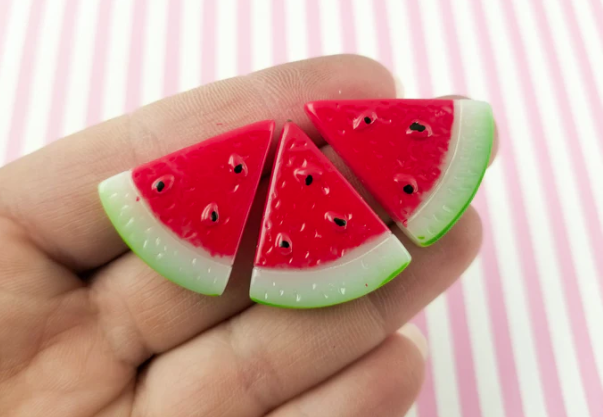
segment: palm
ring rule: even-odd
[[[407,338],[391,335],[462,272],[475,254],[479,243],[480,224],[474,212],[469,210],[457,227],[433,249],[412,251],[414,260],[403,276],[370,296],[338,307],[311,311],[289,311],[254,305],[247,299],[248,279],[262,203],[254,209],[226,294],[220,298],[205,297],[183,290],[158,275],[127,250],[105,217],[96,196],[96,184],[108,176],[206,137],[259,119],[276,118],[279,123],[291,117],[316,137],[302,113],[303,102],[309,99],[394,96],[392,79],[382,67],[366,59],[348,56],[313,60],[271,69],[251,76],[206,87],[160,102],[60,141],[0,170],[0,377],[0,410],[10,416],[219,416],[302,415],[323,416],[402,415],[415,398],[421,379],[423,362],[418,350]]]

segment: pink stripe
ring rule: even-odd
[[[463,64],[461,60],[461,51],[459,47],[459,40],[455,20],[452,18],[453,14],[453,10],[450,2],[445,1],[440,4],[439,12],[442,18],[444,33],[446,44],[446,52],[451,65],[450,70],[450,74],[452,78],[453,86],[454,91],[458,94],[464,95],[468,95],[467,81]]]
[[[1,60],[4,52],[5,44],[5,40],[8,24],[8,17],[11,15],[13,2],[10,0],[6,0],[4,1],[0,1],[0,60]]]
[[[460,404],[463,416],[473,417],[481,416],[472,352],[464,306],[464,301],[461,284],[457,283],[449,292],[449,316],[453,331],[452,335],[454,346],[456,376],[460,399]],[[414,37],[413,45],[417,45],[413,55],[418,56],[416,73],[421,75],[419,81],[421,90],[425,97],[434,96],[431,81],[424,79],[430,75],[428,71],[429,65],[425,52],[424,27],[424,18],[417,2],[408,2],[408,12],[412,22],[411,30]],[[459,60],[453,57],[454,65],[451,69],[457,82],[464,84],[462,68]]]
[[[422,389],[416,402],[417,410],[418,417],[438,417],[437,401],[434,384],[434,372],[432,363],[429,359],[426,363],[425,377]],[[426,70],[417,72],[420,76],[418,81],[419,85],[420,95],[424,97],[431,88],[427,63],[427,59],[423,48],[414,48],[412,53],[415,58],[416,65],[420,68]],[[423,333],[429,340],[429,335],[425,315],[425,311],[421,311],[413,320]],[[414,45],[424,41],[420,30],[420,25],[414,25],[408,32],[411,37],[412,33],[418,33],[418,39],[412,39],[410,44]],[[418,10],[416,4],[411,4],[408,9],[408,15],[417,15],[412,13],[413,7],[415,12]],[[415,19],[408,19],[412,21]]]
[[[566,0],[560,1],[567,26],[573,50],[577,59],[576,62],[580,72],[580,78],[584,84],[588,102],[588,107],[592,109],[592,119],[595,124],[597,132],[603,132],[603,119],[599,116],[603,114],[603,105],[601,99],[598,95],[598,90],[595,81],[595,77],[600,77],[600,74],[595,74],[588,58],[588,54],[585,44],[582,39],[575,11],[571,3]],[[603,6],[599,3],[598,12],[600,13]],[[540,7],[542,7],[541,2],[534,2]],[[542,15],[537,17],[542,20]],[[603,146],[599,151],[603,151]],[[601,30],[601,25],[598,29]]]
[[[322,55],[322,38],[320,8],[318,0],[307,0],[306,5],[307,25],[308,47],[308,51],[309,57],[316,57]]]
[[[463,288],[460,281],[452,286],[447,292],[448,306],[448,314],[452,330],[452,337],[454,350],[456,377],[458,385],[462,415],[465,417],[478,417],[482,415],[480,407],[479,398],[475,376],[473,353],[466,316]]]
[[[356,31],[354,23],[354,13],[352,0],[340,0],[340,10],[342,30],[342,43],[343,53],[357,53],[357,48]]]
[[[393,63],[392,47],[391,43],[388,13],[385,0],[374,0],[373,4],[372,4],[375,16],[375,25],[378,44],[378,53],[379,61],[391,71],[394,68]]]
[[[201,47],[201,66],[202,70],[201,79],[203,85],[215,81],[216,77],[216,27],[215,22],[217,17],[216,2],[215,0],[206,0],[202,2],[203,10],[202,40]]]
[[[68,0],[65,5],[64,16],[62,27],[57,61],[52,88],[49,118],[46,135],[46,144],[51,142],[63,135],[63,125],[64,115],[66,111],[66,102],[68,83],[71,71],[72,51],[76,17],[80,2],[77,0]]]
[[[525,284],[530,301],[529,305],[538,356],[537,357],[545,400],[545,404],[549,415],[556,413],[563,413],[564,407],[557,368],[551,365],[555,363],[549,329],[550,329],[538,276],[538,272],[533,255],[534,244],[529,233],[529,225],[525,209],[525,205],[521,193],[517,191],[511,193],[510,209],[515,226],[516,243],[519,247],[520,261],[525,275]],[[493,78],[490,87],[495,108],[500,123],[499,126],[501,137],[509,137],[509,133],[505,126],[510,126],[510,121],[506,113],[499,81],[502,77],[496,65],[491,45],[487,40],[488,33],[485,23],[485,16],[480,2],[471,2],[477,15],[474,21],[482,35],[476,37],[481,47],[487,74],[491,74]],[[516,167],[512,148],[513,144],[510,141],[508,146],[501,146],[502,159],[509,190],[520,190],[521,186]],[[530,120],[534,121],[534,127],[538,130],[534,136],[543,135],[539,120],[532,106],[529,106]],[[563,257],[558,257],[562,267],[567,266],[567,259]],[[525,68],[519,72],[524,74],[528,72],[522,62],[514,61]],[[523,98],[529,101],[533,95],[532,91]],[[524,85],[523,91],[530,91],[529,87]],[[554,228],[559,228],[555,223]]]
[[[572,169],[577,177],[576,187],[583,203],[579,205],[588,226],[588,235],[590,246],[595,252],[603,250],[603,223],[597,212],[592,187],[596,186],[590,180],[584,160],[583,148],[579,146],[569,146],[569,154],[572,165]],[[551,26],[544,17],[544,11],[541,3],[537,2],[539,10],[535,13],[537,24],[545,45],[546,57],[553,81],[553,85],[558,88],[552,91],[561,95],[562,99],[556,101],[560,109],[560,114],[565,136],[569,138],[575,135],[573,127],[579,125],[579,121],[575,119],[569,105],[569,93],[560,69],[560,61],[555,49]],[[588,95],[589,105],[594,104],[600,107],[590,107],[594,115],[602,115],[603,111],[600,106],[601,102],[597,98],[597,86],[594,80],[591,66],[586,61],[584,43],[578,38],[575,13],[569,5],[565,5],[564,15],[568,17],[566,20],[572,36],[572,41],[579,46],[578,50],[580,69],[583,74],[587,72],[581,79],[584,84],[584,89]],[[601,286],[603,286],[603,256],[593,256],[597,269],[597,275]],[[594,123],[596,132],[603,132],[603,121],[601,117],[593,117],[589,119]],[[603,6],[599,3],[600,13]],[[568,16],[568,8],[572,10]],[[603,287],[599,289],[603,292]]]
[[[164,74],[163,93],[164,97],[175,94],[180,90],[179,85],[180,57],[180,37],[182,9],[182,4],[181,0],[171,0],[168,5],[167,20],[167,32]]]
[[[102,112],[104,97],[106,70],[108,36],[110,27],[110,21],[113,4],[113,0],[107,0],[100,2],[99,6],[94,48],[94,53],[90,83],[90,89],[86,122],[87,126],[99,123],[102,119]]]
[[[423,23],[422,18],[417,0],[410,0],[406,1],[409,26],[408,34],[410,38],[410,44],[414,46],[412,50],[412,55],[414,58],[415,67],[417,76],[418,92],[419,97],[427,98],[431,96],[433,91],[429,64],[426,52],[426,47],[424,38],[422,34]]]
[[[237,4],[237,24],[238,28],[237,32],[238,38],[238,65],[237,69],[238,75],[244,75],[250,73],[252,69],[251,57],[253,52],[251,37],[252,33],[251,28],[251,9],[250,0],[239,0]]]
[[[284,1],[280,0],[273,0],[272,5],[272,26],[273,34],[272,32],[273,42],[273,64],[276,65],[287,62],[287,55],[286,22],[286,15]]]
[[[599,32],[599,36],[603,38],[603,2],[600,0],[590,0],[591,11],[594,16],[595,20],[595,25]]]
[[[41,24],[42,17],[48,2],[44,1],[30,8],[30,12],[20,65],[20,71],[13,108],[13,113],[8,138],[8,142],[5,154],[5,162],[9,162],[21,156],[24,137],[24,132],[29,109],[31,88],[33,79],[35,58],[37,53],[39,35],[39,31]]]
[[[133,12],[133,16],[128,67],[127,72],[127,88],[125,94],[125,109],[128,113],[133,111],[141,105],[142,99],[141,91],[143,59],[143,51],[145,47],[145,27],[147,15],[146,0],[135,0]]]
[[[504,292],[499,264],[494,245],[492,233],[491,216],[487,201],[482,192],[478,192],[474,200],[473,204],[481,215],[484,233],[482,247],[480,252],[485,279],[487,303],[490,315],[489,319],[492,323],[494,348],[504,407],[507,416],[520,417],[524,415],[521,396],[519,389],[519,379],[517,373],[517,366],[515,361],[504,300],[502,295]]]
[[[505,307],[501,296],[502,292],[501,278],[491,236],[490,214],[482,191],[476,197],[473,204],[478,208],[483,220],[484,228],[484,234],[482,250],[483,268],[488,278],[485,282],[488,294],[489,315],[486,319],[492,322],[492,328],[496,330],[493,335],[495,346],[497,362],[497,368],[502,384],[503,405],[510,415],[519,417],[523,415],[522,405],[515,362],[511,344],[507,318],[505,314]],[[459,48],[459,42],[454,19],[446,18],[453,15],[450,2],[442,2],[440,11],[442,15],[443,28],[447,42],[446,49],[451,66],[450,73],[455,91],[466,94],[468,90],[466,77]],[[459,335],[463,336],[456,343],[467,344],[467,348],[455,347],[456,360],[459,369],[473,369],[474,358],[471,354],[468,329],[466,320],[456,316],[465,316],[463,292],[459,290],[449,292],[450,317],[454,318],[452,321],[453,337],[456,341]],[[472,403],[479,404],[475,374],[471,372],[471,378],[460,384],[459,388],[465,415],[470,416],[468,406]]]
[[[434,384],[434,372],[431,360],[427,360],[426,363],[424,382],[420,393],[416,401],[417,413],[419,417],[438,417],[437,401]],[[426,321],[425,312],[422,311],[412,320],[426,337],[429,338],[429,335]]]
[[[591,415],[603,415],[603,387],[595,365],[595,357],[591,342],[580,293],[576,278],[576,272],[572,263],[567,230],[562,221],[562,212],[559,204],[560,196],[552,181],[546,183],[545,189],[549,195],[547,205],[551,208],[552,219],[558,219],[553,230],[561,261],[567,265],[562,265],[563,286],[568,306],[580,370]],[[543,17],[545,11],[541,9],[535,12],[538,29],[543,35],[547,64],[551,72],[555,95],[561,95],[561,99],[554,100],[560,111],[556,112],[561,122],[565,138],[576,138],[571,142],[578,142],[572,127],[578,125],[579,121],[574,118],[569,105],[569,95],[559,68],[559,59],[556,53],[552,38],[551,29]],[[576,185],[581,201],[582,215],[590,226],[588,235],[591,247],[596,251],[603,249],[603,239],[601,223],[595,208],[594,199],[580,146],[568,146],[573,171],[577,178]],[[546,178],[552,178],[554,169],[549,158],[549,153],[544,134],[536,136],[543,153],[539,153],[541,170]],[[599,256],[595,256],[598,277],[603,277],[603,259]],[[536,116],[538,107],[533,93],[526,98]],[[527,53],[516,34],[514,41],[521,49],[521,58],[525,60]],[[587,91],[595,91],[594,81],[582,78],[589,84],[585,86]],[[521,61],[521,71],[527,73],[528,68],[525,61]],[[528,80],[522,78],[523,88],[527,86],[526,80],[533,84],[532,76]],[[509,8],[510,18],[514,20],[513,8]],[[568,16],[566,8],[564,15]],[[517,34],[518,28],[513,32]],[[538,114],[542,120],[542,114]],[[594,119],[600,121],[600,117]]]

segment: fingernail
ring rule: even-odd
[[[406,323],[402,328],[397,331],[411,341],[418,349],[421,353],[425,360],[428,356],[428,344],[427,340],[423,334],[420,330],[415,324],[411,323]]]
[[[393,77],[395,85],[396,98],[403,98],[404,94],[404,88],[400,77],[394,74],[393,73]]]

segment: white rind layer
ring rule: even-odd
[[[212,258],[210,254],[202,248],[194,247],[183,241],[163,225],[152,213],[138,192],[132,180],[132,171],[126,171],[103,181],[99,186],[99,194],[104,208],[115,228],[128,245],[144,262],[161,275],[179,285],[195,292],[211,295],[219,295],[223,293],[229,278],[233,258]]]
[[[298,308],[307,308],[322,307],[342,303],[362,296],[380,287],[401,272],[411,261],[410,254],[390,231],[381,236],[349,252],[339,259],[326,265],[313,268],[293,270],[289,269],[257,267],[253,271],[250,292],[250,297],[257,302],[281,307]]]
[[[409,218],[406,226],[400,223],[398,225],[415,243],[421,246],[427,246],[435,242],[450,229],[469,205],[481,182],[489,161],[493,138],[493,120],[491,108],[488,103],[471,100],[454,100],[454,107],[455,114],[450,144],[440,181],[413,215]]]

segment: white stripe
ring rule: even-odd
[[[496,256],[499,261],[499,269],[510,335],[517,372],[520,393],[524,409],[524,415],[532,417],[547,417],[543,393],[539,373],[536,349],[530,316],[529,303],[525,285],[525,279],[536,279],[532,277],[526,277],[517,260],[520,258],[514,232],[510,226],[512,223],[510,213],[509,197],[502,167],[498,165],[491,168],[485,178],[483,186],[487,196],[491,217],[492,234],[496,251]]]
[[[551,0],[543,7],[550,26],[557,56],[560,57],[559,62],[565,84],[572,113],[578,124],[573,127],[576,132],[573,144],[579,144],[583,150],[584,160],[589,172],[591,184],[599,184],[603,165],[603,143],[600,139],[601,132],[597,132],[592,121],[595,117],[599,118],[602,116],[593,113],[593,109],[589,106],[586,93],[586,88],[591,88],[582,81],[573,46],[570,42],[570,38],[566,24],[566,18],[556,0]],[[596,202],[599,218],[603,220],[603,187],[591,186]]]
[[[202,2],[195,0],[183,0],[182,7],[182,22],[180,39],[181,43],[180,66],[179,87],[182,92],[199,86],[201,82],[201,38],[202,40],[203,11]]]
[[[62,136],[76,132],[86,127],[86,115],[87,111],[93,58],[95,51],[95,38],[97,19],[99,8],[99,0],[92,0],[84,2],[80,2],[78,14],[76,18],[76,26],[74,34],[74,43],[71,58],[71,68],[68,84],[63,127],[64,131],[60,132]]]
[[[437,409],[440,416],[453,417],[461,417],[462,415],[459,398],[458,385],[455,369],[454,343],[451,334],[448,312],[449,311],[445,293],[434,300],[426,309],[426,318],[429,337],[429,350],[434,372],[433,378]]]
[[[419,417],[417,411],[417,407],[414,403],[412,406],[405,415],[405,417]]]
[[[563,192],[560,204],[563,211],[565,223],[568,227],[568,238],[576,272],[575,278],[578,284],[598,368],[599,374],[603,376],[603,333],[600,328],[603,321],[603,301],[594,262],[596,248],[592,248],[586,239],[589,229],[582,214],[581,201],[574,185],[577,181],[574,175],[574,169],[568,157],[569,146],[575,146],[574,142],[562,134],[562,130],[558,118],[547,118],[544,126],[552,164],[554,168],[554,179],[557,189]],[[555,104],[559,102],[559,95],[554,94],[556,86],[552,84],[548,68],[542,52],[540,35],[532,30],[534,12],[529,2],[514,0],[517,8],[518,21],[523,32],[538,99],[543,115],[556,114],[561,110]],[[603,172],[600,166],[590,171],[600,179]],[[569,126],[570,131],[563,132],[572,135],[574,126]]]
[[[11,15],[8,17],[7,22],[4,52],[0,57],[0,144],[4,150],[10,139],[8,136],[12,117],[16,91],[20,70],[21,59],[24,52],[23,48],[27,30],[31,1],[12,1]]]
[[[554,238],[550,230],[551,218],[546,205],[543,190],[544,179],[541,172],[536,169],[536,150],[531,139],[534,134],[531,121],[526,117],[527,113],[523,98],[528,92],[521,90],[518,80],[527,75],[519,73],[514,64],[518,58],[512,51],[505,23],[501,18],[502,12],[499,2],[492,2],[484,8],[495,54],[499,58],[497,62],[501,74],[506,74],[500,81],[509,118],[513,122],[509,127],[511,140],[515,143],[514,148],[522,150],[514,153],[522,188],[514,192],[522,192],[530,220],[529,225],[531,235],[537,238],[533,247],[539,273],[540,285],[544,297],[545,305],[562,392],[567,409],[576,411],[576,415],[588,416],[588,412],[578,368],[573,340],[567,336],[572,334],[566,302],[563,292],[562,277],[556,260],[558,256],[567,256],[567,254],[556,253],[552,244]]]
[[[295,61],[304,59],[308,57],[307,38],[307,31],[312,30],[313,29],[306,26],[307,17],[306,16],[306,2],[297,0],[285,0],[286,36],[287,36],[288,58],[289,61]]]
[[[272,46],[273,42],[272,37],[272,9],[270,0],[253,0],[251,7],[251,20],[252,42],[252,70],[255,71],[273,66],[273,61]]]
[[[219,80],[233,77],[237,75],[237,28],[235,14],[236,7],[236,0],[221,0],[216,3],[217,10],[216,33],[217,39],[216,52],[216,79]],[[270,48],[272,44],[267,44],[263,47]]]
[[[143,54],[142,89],[141,93],[143,105],[153,102],[162,98],[163,94],[166,38],[167,34],[167,22],[168,4],[167,0],[157,0],[152,2],[148,2],[146,7],[147,13],[146,25],[144,33],[145,39]]]
[[[46,138],[45,134],[49,115],[52,104],[51,99],[57,65],[58,51],[65,7],[65,0],[58,0],[52,3],[52,7],[46,7],[40,29],[31,85],[28,111],[26,115],[23,147],[22,152],[26,154],[38,149],[44,145]]]
[[[120,115],[124,112],[127,83],[128,67],[130,51],[131,35],[131,29],[133,18],[133,0],[120,1],[119,7],[113,7],[110,19],[111,24],[109,29],[107,51],[107,65],[105,65],[106,77],[106,81],[103,100],[102,119],[106,120]]]
[[[477,37],[482,35],[476,32],[476,25],[470,19],[476,18],[471,13],[466,0],[458,0],[451,8],[453,12],[460,53],[462,60],[467,87],[471,92],[471,98],[475,99],[488,101],[490,96],[487,84],[487,77],[493,77],[495,74],[486,74],[483,61],[480,59],[482,52],[478,43]]]
[[[322,0],[319,5],[320,9],[320,20],[324,55],[329,55],[341,53],[343,48],[342,37],[341,15],[339,1],[335,0]]]
[[[374,8],[372,5],[372,0],[352,0],[353,12],[357,46],[357,53],[375,59],[379,59],[378,54],[379,50],[378,45],[375,24],[375,17]]]
[[[423,0],[418,2],[423,24],[423,33],[425,40],[427,56],[429,64],[431,77],[431,83],[433,87],[432,96],[435,97],[454,93],[452,83],[450,76],[450,63],[448,60],[449,54],[445,52],[447,48],[443,31],[443,25],[441,13],[438,9],[440,7],[437,0]]]
[[[404,87],[404,94],[405,98],[416,98],[418,93],[417,82],[418,78],[412,56],[413,45],[410,42],[408,31],[409,26],[407,17],[408,13],[405,2],[397,0],[387,0],[387,14],[389,21],[390,36],[392,47],[392,56],[394,68],[394,72],[398,75]]]
[[[477,258],[464,274],[462,283],[466,311],[466,315],[473,355],[476,377],[476,383],[479,396],[480,408],[483,415],[490,417],[505,417],[503,403],[500,380],[495,352],[495,346],[490,318],[490,308],[488,304],[488,295],[483,281],[489,278],[484,276],[481,258]]]
[[[603,41],[600,34],[601,27],[597,31],[596,23],[593,18],[594,12],[591,1],[570,1],[569,4],[575,11],[578,25],[581,35],[578,41],[584,44],[590,64],[594,69],[595,77],[594,81],[598,88],[599,98],[603,97],[603,77],[600,76],[600,72],[603,67]]]
[[[505,237],[498,234],[497,248],[498,258],[502,260],[500,270],[510,334],[525,414],[531,416],[545,416],[544,398],[538,375],[535,348],[529,316],[523,278],[517,262],[508,262],[507,259],[518,259],[517,246],[509,229],[510,221],[508,206],[502,196],[498,195],[495,202],[490,199],[491,206],[503,203],[500,214],[495,211],[496,207],[490,207],[494,234],[497,227],[505,227]],[[482,280],[490,277],[483,277],[480,267],[482,259],[478,259],[466,273],[463,281],[465,297],[466,314],[473,351],[480,405],[483,415],[496,416],[503,411],[503,401],[497,360],[495,356],[493,332],[488,316],[487,291]],[[476,27],[472,20],[474,19],[466,1],[458,2],[452,7],[466,82],[469,96],[489,101],[491,93],[488,88],[486,77],[495,75],[485,73],[481,50],[477,41]],[[491,193],[506,192],[502,179],[504,175],[500,161],[491,166],[482,186]]]

